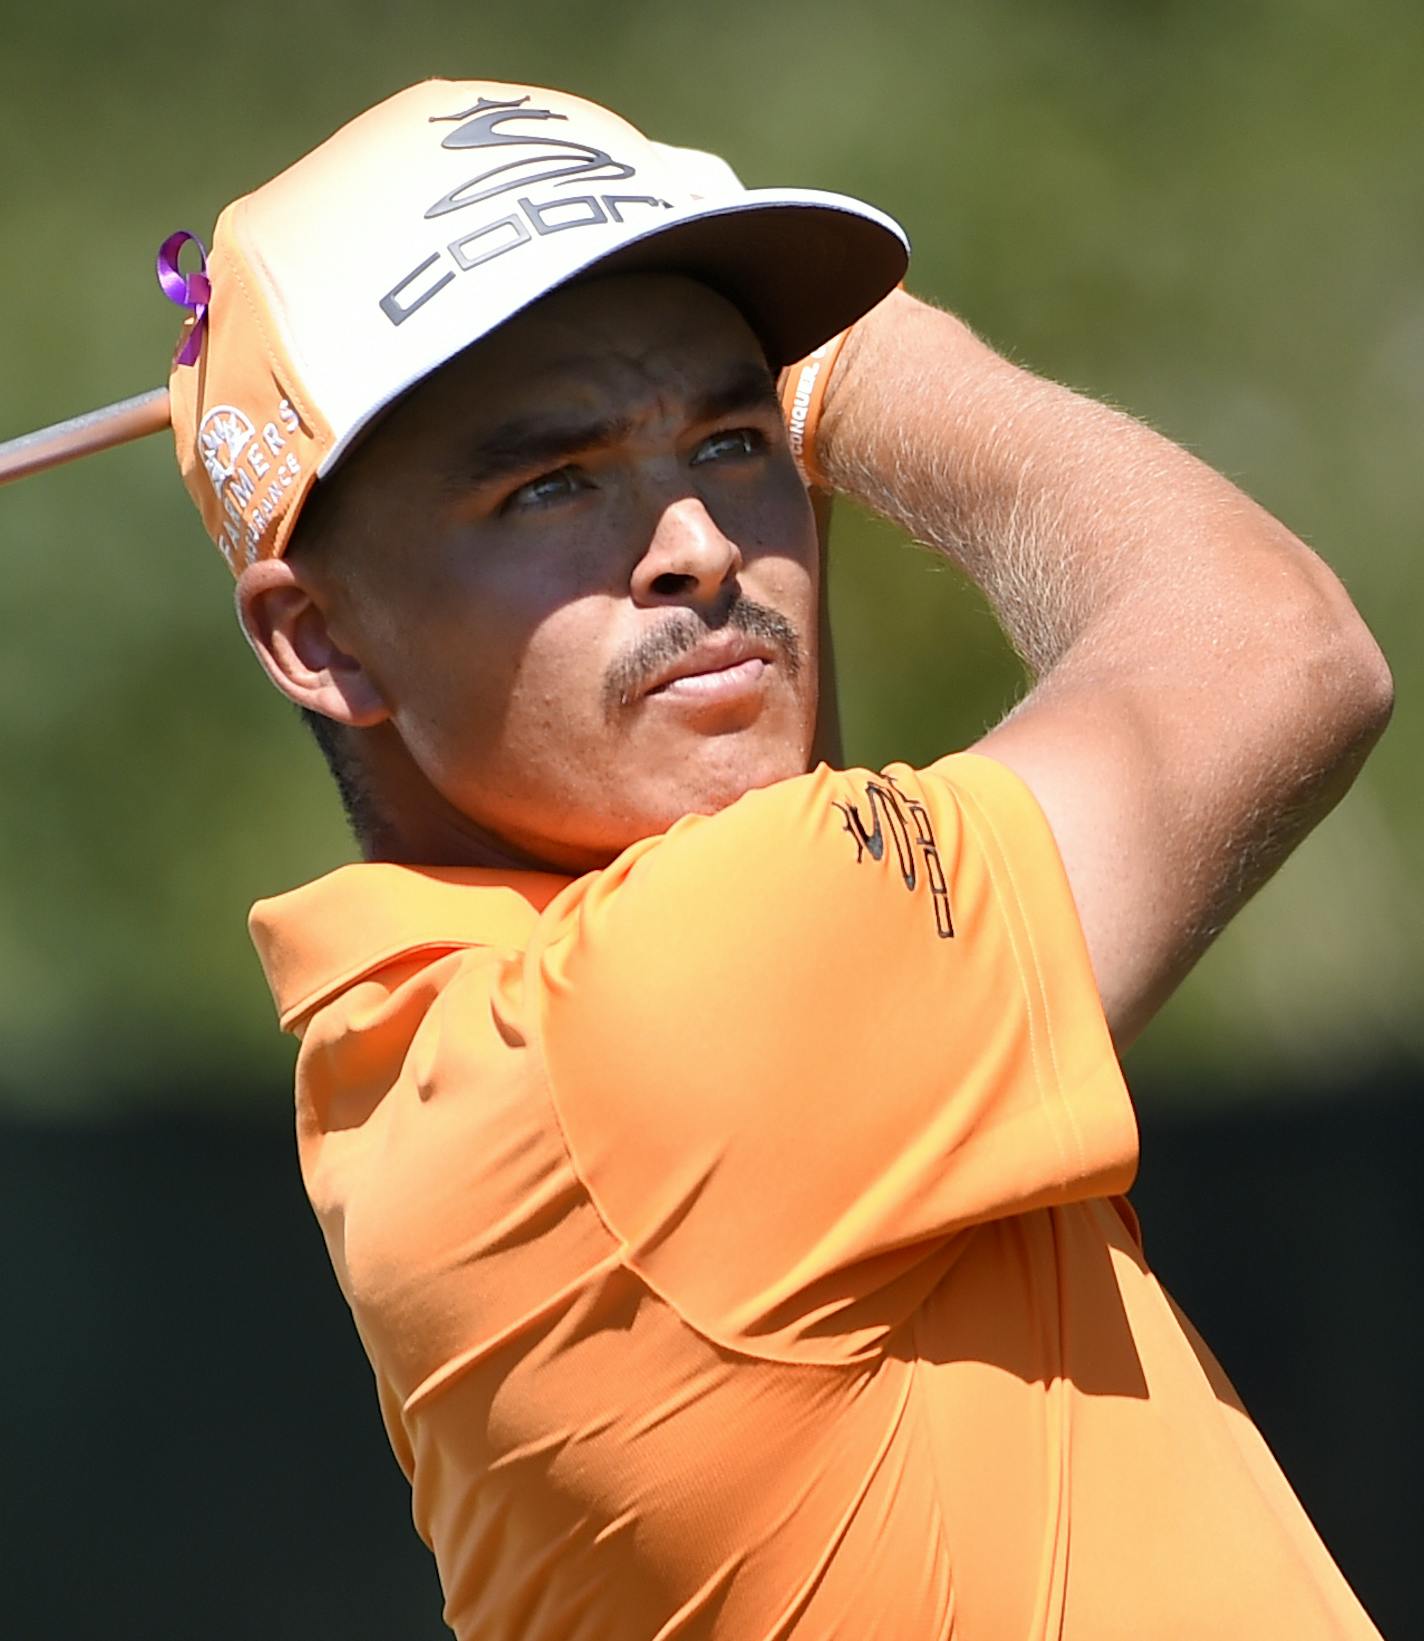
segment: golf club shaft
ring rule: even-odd
[[[170,426],[169,395],[165,386],[38,430],[0,444],[0,485],[160,431]]]

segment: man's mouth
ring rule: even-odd
[[[718,699],[737,694],[756,686],[771,663],[758,656],[722,668],[684,675],[650,690],[649,695],[703,700]]]
[[[776,659],[768,642],[743,633],[723,630],[660,670],[645,689],[645,696],[698,701],[723,700],[757,688]]]
[[[795,682],[802,660],[797,635],[790,622],[776,610],[739,596],[713,625],[690,610],[673,612],[614,661],[604,676],[604,706],[610,720],[629,708],[655,699],[689,708],[738,701],[755,703],[769,683],[773,672]]]

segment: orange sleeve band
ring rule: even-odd
[[[852,328],[848,327],[784,370],[780,384],[781,401],[793,455],[805,481],[810,487],[825,490],[830,488],[816,458],[815,437],[827,386],[839,354]]]

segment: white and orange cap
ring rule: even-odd
[[[908,244],[896,222],[867,204],[837,194],[797,189],[743,189],[728,166],[713,156],[656,144],[609,110],[563,92],[485,82],[428,81],[400,92],[350,122],[314,151],[222,212],[201,274],[183,276],[176,265],[185,234],[171,237],[160,256],[160,277],[168,294],[192,307],[169,381],[179,467],[207,527],[233,570],[284,552],[305,496],[382,411],[440,365],[553,289],[589,271],[673,270],[701,277],[740,307],[777,366],[795,361],[860,315],[896,284],[907,266]]]

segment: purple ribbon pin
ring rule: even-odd
[[[177,363],[184,365],[193,364],[198,358],[207,320],[207,310],[211,297],[210,282],[206,273],[207,250],[196,234],[180,230],[169,236],[159,248],[156,261],[157,280],[164,295],[176,305],[192,311],[195,320],[177,356]],[[179,267],[179,255],[184,245],[190,241],[197,246],[201,260],[200,270],[184,276]]]

